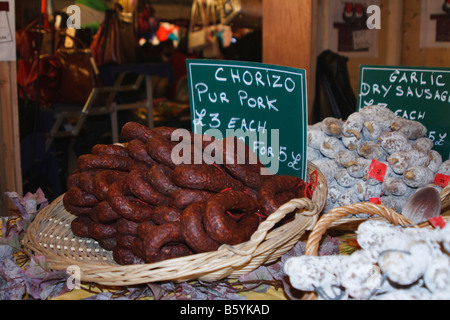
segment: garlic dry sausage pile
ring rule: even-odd
[[[63,203],[67,211],[77,216],[72,222],[71,229],[76,236],[94,238],[105,250],[112,250],[114,260],[120,264],[151,263],[190,254],[217,250],[221,244],[235,245],[247,241],[258,227],[260,221],[276,210],[279,206],[293,198],[301,198],[312,194],[302,179],[290,176],[261,175],[262,164],[257,161],[242,161],[215,163],[202,158],[201,163],[189,164],[175,163],[171,155],[178,142],[171,140],[175,128],[161,127],[150,129],[133,121],[123,125],[121,136],[126,143],[122,145],[95,145],[90,154],[83,155],[78,158],[76,171],[69,177]],[[193,143],[200,136],[191,133],[191,143],[190,154],[182,156],[195,162],[195,148],[223,151],[223,159],[239,159],[238,154],[225,143],[233,139],[237,146],[239,140],[235,138],[226,138],[221,141],[212,139],[207,142]],[[247,160],[254,156],[247,147],[245,154]],[[211,151],[210,157],[219,155]],[[235,148],[238,152],[243,149]]]
[[[368,201],[372,198],[378,198],[384,205],[401,213],[404,204],[409,197],[419,188],[432,184],[437,173],[450,175],[450,160],[443,161],[441,156],[437,151],[433,150],[434,142],[426,137],[427,131],[424,125],[416,121],[406,119],[395,115],[389,108],[374,105],[365,107],[350,115],[345,121],[331,117],[326,118],[322,121],[308,127],[308,160],[314,163],[322,172],[326,178],[328,186],[328,197],[325,212],[333,208],[360,202]],[[376,179],[369,175],[369,169],[374,158],[386,169],[383,179]],[[440,191],[440,186],[434,186]]]
[[[284,266],[284,270],[289,277],[292,286],[299,290],[306,291],[318,291],[320,298],[341,299],[402,300],[448,300],[450,296],[450,244],[450,223],[442,228],[433,229],[421,228],[405,228],[382,221],[368,220],[358,227],[357,234],[357,240],[361,249],[350,255],[324,256],[304,256],[288,258]]]

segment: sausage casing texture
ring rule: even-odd
[[[126,172],[114,170],[102,170],[96,174],[93,180],[93,193],[97,199],[101,200],[106,200],[108,190],[111,184],[116,181],[120,179],[124,179],[129,174]]]
[[[112,155],[97,155],[87,154],[79,157],[77,161],[78,170],[83,171],[97,169],[111,169],[123,171],[129,171],[129,169],[133,163],[132,159],[128,157]]]
[[[91,154],[96,155],[106,155],[119,156],[128,157],[129,153],[128,155],[127,149],[123,146],[121,145],[111,144],[98,144],[94,145],[91,151]]]
[[[92,208],[90,215],[91,219],[96,222],[105,223],[113,222],[114,221],[121,217],[121,216],[114,211],[107,201],[100,201],[96,206]]]
[[[148,181],[147,177],[148,175],[146,170],[134,169],[129,174],[127,178],[128,187],[132,194],[141,200],[155,206],[168,204],[169,198],[156,190],[153,187]]]
[[[80,237],[87,237],[85,238],[91,237],[89,230],[90,230],[89,227],[92,222],[92,221],[89,217],[84,215],[85,216],[79,216],[74,219],[71,223],[71,229],[74,235]]]
[[[193,203],[207,201],[214,193],[209,191],[192,189],[180,189],[170,194],[169,199],[169,206],[179,209],[184,209]]]
[[[163,137],[159,136],[154,137],[149,139],[146,144],[146,149],[149,155],[155,160],[159,163],[161,163],[173,169],[176,167],[172,159],[172,149],[177,144]]]
[[[133,243],[134,241],[137,237],[132,235],[126,234],[117,233],[115,237],[117,245],[123,248],[125,248],[131,250],[132,250]]]
[[[229,188],[242,191],[245,190],[245,186],[239,181],[228,175],[223,169],[216,165],[202,164],[193,164],[191,165],[184,165],[176,167],[173,171],[172,178],[175,184],[183,188],[205,190],[215,192],[219,192]]]
[[[70,202],[70,198],[67,196],[67,192],[63,197],[63,204],[66,210],[70,213],[77,216],[82,215],[90,215],[93,208],[94,207],[83,207],[75,205]]]
[[[116,226],[117,230],[120,234],[127,235],[137,236],[137,233],[138,227],[140,223],[129,220],[127,219],[121,218],[117,220]]]
[[[152,263],[160,261],[165,259],[161,252],[163,247],[169,244],[179,243],[183,240],[181,234],[181,225],[178,221],[157,226],[156,225],[146,224],[145,229],[137,233],[142,241],[141,250],[142,257],[146,263]]]
[[[220,244],[211,238],[207,233],[203,224],[203,219],[206,207],[206,202],[199,203],[195,203],[191,205],[183,211],[180,221],[182,226],[181,230],[183,238],[186,243],[193,251],[197,253],[206,252],[217,250]]]
[[[90,237],[97,240],[102,239],[107,239],[115,237],[117,233],[117,231],[115,223],[106,224],[93,222],[89,224],[89,231]]]
[[[100,170],[90,170],[92,171],[77,172],[72,174],[67,180],[66,186],[68,190],[69,189],[73,187],[77,187],[81,189],[83,191],[88,193],[93,194],[93,178]]]
[[[130,141],[127,145],[127,149],[130,156],[132,158],[137,161],[142,163],[145,164],[150,167],[154,165],[156,163],[155,162],[147,152],[145,147],[145,143],[140,140],[136,139]]]
[[[91,207],[95,206],[99,202],[97,198],[93,195],[86,192],[77,187],[71,187],[71,188],[67,190],[64,196],[68,202],[75,206],[84,207]]]
[[[172,169],[164,165],[160,164],[156,164],[151,168],[149,169],[147,177],[150,184],[158,191],[163,194],[167,196],[176,191],[180,189],[173,181],[171,175],[172,177]]]
[[[155,207],[154,212],[151,218],[154,223],[158,225],[159,225],[171,222],[176,222],[180,221],[181,213],[182,215],[182,210],[177,209],[169,206],[159,206]]]
[[[118,264],[123,265],[130,265],[140,263],[142,262],[134,255],[133,251],[127,248],[122,247],[118,245],[116,245],[113,250],[113,258]]]
[[[153,131],[149,128],[144,125],[141,124],[136,122],[126,122],[128,123],[124,124],[121,130],[121,138],[125,140],[126,141],[130,141],[136,139],[137,139],[145,143],[146,141],[154,135]]]
[[[137,222],[141,222],[145,221],[150,220],[152,215],[154,211],[154,207],[137,200],[131,198],[132,194],[130,190],[126,181],[122,180],[118,180],[111,185],[108,191],[107,201],[111,205],[112,209],[124,218],[130,220]]]
[[[209,236],[219,243],[224,244],[224,243],[234,245],[247,241],[259,225],[259,217],[255,214],[259,209],[257,201],[249,195],[243,192],[230,190],[215,195],[208,200],[205,211],[204,224]],[[227,212],[237,210],[246,214],[237,221],[230,216]]]
[[[280,175],[276,176],[270,176],[263,184],[259,190],[258,195],[258,200],[262,211],[265,215],[269,215],[277,210],[280,206],[286,202],[287,198],[283,197],[277,199],[277,194],[285,192],[293,192],[293,194],[299,197],[305,197],[301,194],[304,189],[303,179],[297,177],[284,175]]]
[[[101,247],[106,250],[110,251],[114,249],[114,248],[117,244],[117,242],[115,237],[111,237],[113,238],[102,239],[98,239],[97,241],[100,246]]]

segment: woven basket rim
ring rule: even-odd
[[[325,206],[327,194],[327,185],[325,177],[313,163],[308,162],[308,173],[317,172],[317,184],[312,200],[305,198],[294,199],[284,204],[275,212],[262,222],[249,241],[234,246],[223,245],[216,251],[196,254],[149,264],[120,265],[113,261],[111,252],[100,248],[95,240],[77,237],[73,235],[70,229],[70,223],[75,217],[66,211],[62,203],[62,195],[39,213],[29,227],[23,240],[24,251],[29,255],[44,255],[47,259],[49,266],[56,270],[64,270],[71,265],[76,265],[80,268],[82,281],[114,286],[131,285],[153,282],[166,281],[180,282],[194,280],[214,281],[226,278],[235,278],[252,271],[264,264],[272,263],[293,247],[299,240],[306,230],[312,230]],[[294,220],[277,228],[273,228],[284,216],[293,211],[297,212]],[[78,257],[77,250],[83,250]],[[77,248],[78,242],[83,243]]]

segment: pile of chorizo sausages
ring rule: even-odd
[[[172,141],[172,134],[176,128],[166,127],[149,128],[136,122],[128,122],[122,128],[121,137],[125,142],[121,144],[98,144],[93,147],[91,153],[80,156],[77,160],[77,168],[67,181],[67,190],[63,197],[63,203],[66,210],[76,216],[71,225],[72,232],[77,236],[95,239],[104,250],[112,250],[114,260],[121,265],[156,262],[186,255],[217,250],[221,244],[235,245],[247,241],[265,218],[292,198],[312,197],[305,182],[297,177],[285,175],[270,175],[262,174],[263,165],[258,161],[254,162],[224,161],[220,163],[211,163],[205,159],[198,163],[174,163],[172,155],[173,148],[180,142]],[[238,149],[222,148],[225,159],[238,158]],[[203,149],[214,143],[224,144],[228,138],[219,141],[214,139],[200,144]],[[191,142],[194,150],[195,133],[188,132],[193,138]]]

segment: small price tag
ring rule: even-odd
[[[437,228],[437,227],[441,228],[441,229],[445,227],[446,223],[443,219],[442,216],[438,216],[436,217],[430,218],[429,221],[433,226],[433,227]]]
[[[387,169],[387,165],[381,162],[374,159],[373,159],[369,168],[368,172],[368,176],[381,182],[383,182]]]
[[[445,187],[449,184],[450,180],[450,176],[438,173],[439,174],[436,174],[433,184],[437,185],[438,186]]]

